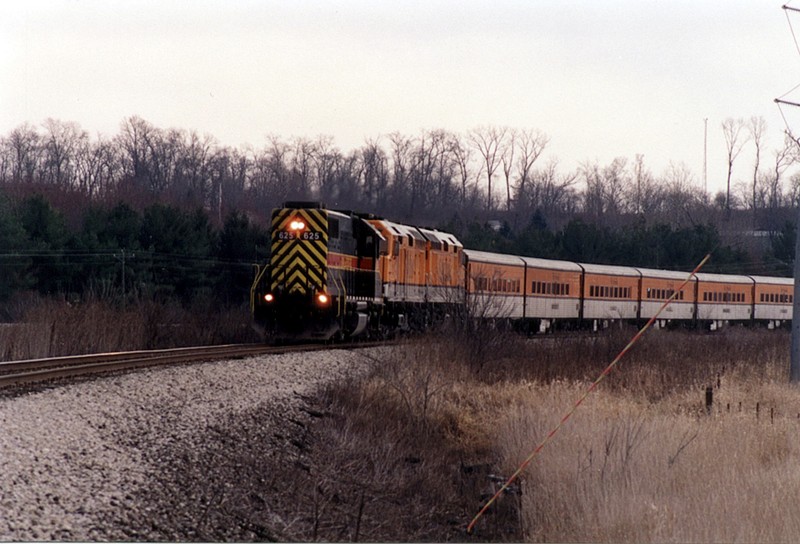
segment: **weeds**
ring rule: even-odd
[[[246,309],[222,309],[209,304],[198,303],[188,309],[176,304],[147,302],[121,309],[105,301],[95,300],[74,304],[63,300],[41,299],[33,297],[12,305],[9,313],[16,317],[15,322],[4,324],[0,330],[0,360],[25,359],[112,351],[146,349],[256,341],[255,333],[249,328],[249,315]]]
[[[630,338],[632,330],[614,330],[602,335],[527,340],[498,328],[451,330],[415,339],[374,359],[374,371],[366,378],[333,384],[307,403],[305,418],[283,422],[293,430],[280,437],[266,433],[265,418],[278,418],[274,413],[253,414],[250,422],[231,421],[203,451],[193,452],[185,464],[188,471],[170,484],[177,495],[188,489],[203,500],[182,515],[187,527],[181,538],[220,539],[253,538],[318,541],[416,541],[487,540],[663,542],[702,541],[794,541],[800,527],[792,507],[800,498],[800,427],[800,398],[787,383],[789,334],[734,328],[715,334],[655,331],[648,334],[588,399],[522,475],[516,494],[506,494],[482,519],[471,538],[463,530],[500,479],[509,475],[551,429]],[[190,310],[152,303],[122,312],[98,301],[75,307],[62,302],[38,302],[13,308],[18,326],[0,330],[2,357],[14,358],[234,340],[249,334],[246,314],[221,312],[207,305]],[[208,467],[220,466],[234,476],[206,484]],[[714,390],[714,405],[708,414],[703,399],[707,386]]]

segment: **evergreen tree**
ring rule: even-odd
[[[27,234],[28,242],[28,249],[32,254],[32,275],[37,289],[44,294],[54,294],[65,291],[71,283],[70,262],[64,255],[69,236],[63,216],[55,210],[51,206],[42,196],[37,195],[26,199],[20,204],[18,212],[21,225]]]
[[[263,229],[251,224],[244,214],[237,212],[233,212],[226,218],[223,229],[220,234],[217,258],[219,262],[216,293],[218,298],[228,305],[233,304],[241,304],[248,300],[250,287],[254,278],[255,264],[263,265],[265,249],[269,243],[269,233]]]
[[[0,195],[0,300],[5,301],[16,291],[28,288],[35,283],[29,273],[32,261],[28,256],[21,254],[28,247],[28,241],[26,233],[18,217],[13,211],[6,198]]]

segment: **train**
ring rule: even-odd
[[[694,274],[686,283],[689,272],[571,262],[466,249],[454,235],[435,229],[401,224],[372,214],[328,209],[320,202],[290,201],[271,211],[270,261],[257,267],[250,294],[250,305],[253,325],[265,338],[276,341],[382,338],[402,331],[419,330],[458,316],[504,323],[534,335],[562,329],[604,329],[617,322],[641,323],[653,317],[667,299],[673,298],[654,326],[687,325],[713,331],[732,324],[759,324],[771,329],[791,324],[794,289],[793,278],[703,273]]]

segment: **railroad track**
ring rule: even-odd
[[[346,349],[372,347],[384,344],[378,343],[356,343],[358,344],[325,345],[319,344],[272,347],[262,344],[242,344],[109,353],[58,357],[4,362],[0,362],[0,389],[16,385],[33,384],[51,380],[89,376],[114,371],[134,370],[139,368],[184,363],[202,362],[225,359],[233,359],[256,355],[288,353],[294,351],[312,351],[328,349]]]

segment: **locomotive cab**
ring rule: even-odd
[[[304,202],[288,202],[272,213],[270,266],[259,272],[251,290],[251,308],[256,328],[272,339],[321,340],[362,335],[380,315],[380,279],[375,269],[379,253],[385,246],[385,240],[361,218],[349,212],[327,210],[321,204]]]

